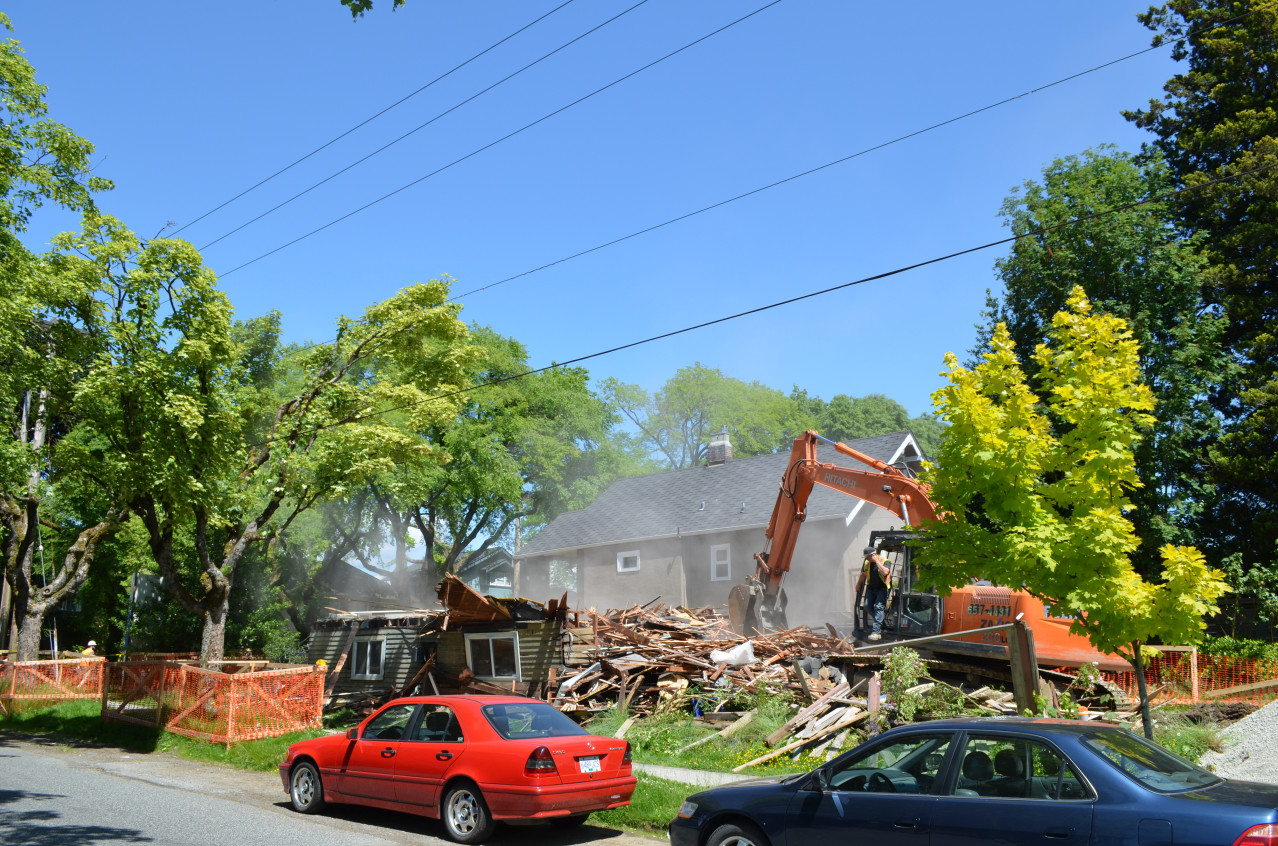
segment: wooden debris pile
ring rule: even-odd
[[[714,689],[754,692],[787,690],[808,701],[830,690],[838,681],[838,672],[825,669],[811,677],[797,666],[797,661],[808,656],[833,653],[847,644],[837,633],[817,633],[805,626],[745,639],[733,633],[727,620],[711,608],[695,609],[669,607],[656,601],[599,614],[593,610],[580,612],[581,626],[567,633],[587,667],[552,686],[551,700],[563,711],[600,711],[618,704],[637,715],[656,714],[688,696],[688,689],[694,686],[712,700]]]

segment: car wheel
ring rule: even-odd
[[[441,814],[447,833],[452,840],[465,844],[473,844],[481,842],[492,834],[496,826],[477,787],[467,784],[460,784],[449,789],[445,795]]]
[[[290,774],[290,796],[292,808],[303,814],[314,814],[323,808],[325,804],[322,781],[316,766],[308,760],[295,765]]]
[[[722,825],[715,829],[708,840],[706,846],[770,846],[768,839],[758,828],[747,822],[743,821]]]
[[[562,829],[569,829],[576,828],[585,823],[590,815],[586,814],[579,814],[555,818],[551,819],[551,824],[556,827]]]

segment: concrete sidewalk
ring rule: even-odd
[[[754,776],[699,770],[657,765],[634,763],[634,770],[656,777],[702,787],[714,786],[759,778]]]

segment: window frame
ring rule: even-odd
[[[522,669],[520,655],[519,634],[517,630],[504,631],[465,633],[464,638],[467,666],[477,679],[489,681],[522,681]],[[497,665],[492,648],[492,641],[508,639],[512,642],[515,671],[514,675],[483,675],[476,671],[472,648],[472,643],[483,642],[487,644],[489,663],[495,673]]]
[[[386,638],[382,636],[357,638],[351,647],[351,666],[349,676],[351,680],[366,681],[379,681],[384,679],[386,660]],[[368,658],[367,651],[374,643],[378,646],[379,656],[377,674],[368,673]],[[360,650],[362,646],[365,651],[362,665],[360,657]],[[364,672],[358,672],[362,668]]]
[[[731,574],[731,544],[712,544],[710,547],[710,581],[730,581],[732,577]],[[723,562],[716,561],[715,555],[718,550],[723,550],[726,554],[725,558]],[[716,569],[719,563],[725,564],[726,569],[723,575],[717,574]]]
[[[617,573],[628,573],[639,572],[641,568],[641,555],[639,550],[630,550],[617,553]],[[623,566],[624,559],[633,557],[635,562],[634,567]]]

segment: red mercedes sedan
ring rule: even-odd
[[[391,702],[348,732],[294,743],[278,769],[295,810],[312,815],[328,803],[348,803],[412,813],[441,819],[451,839],[468,845],[488,838],[499,820],[546,820],[565,827],[582,824],[591,812],[628,805],[635,787],[628,742],[590,734],[548,703],[521,697],[462,695],[401,698]]]

